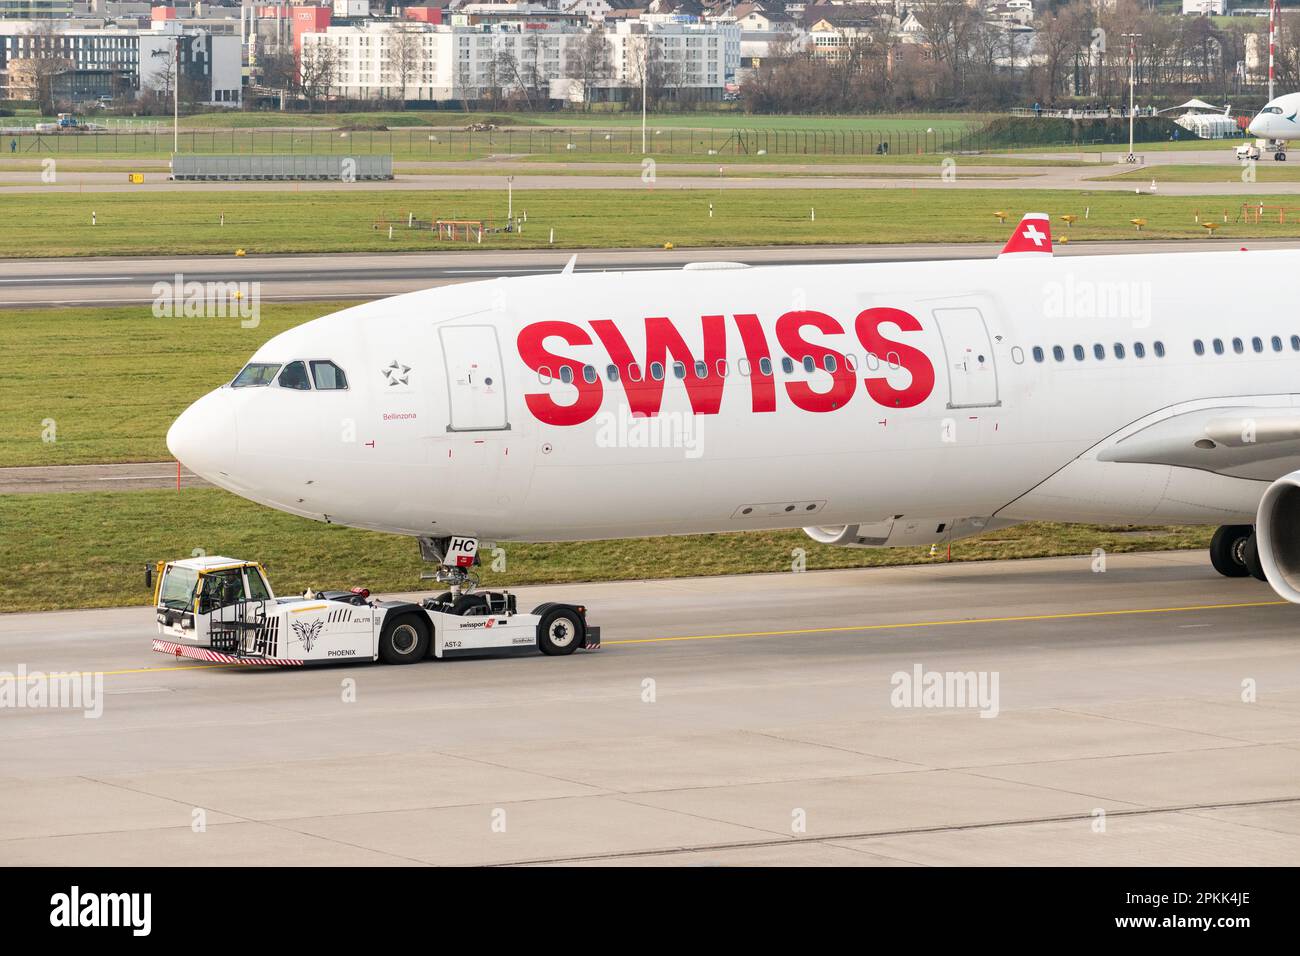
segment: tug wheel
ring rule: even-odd
[[[538,625],[538,644],[543,654],[551,656],[561,656],[573,653],[580,644],[583,631],[582,623],[576,612],[561,607],[548,613]]]
[[[422,659],[427,655],[430,642],[429,626],[414,614],[405,614],[385,623],[379,642],[379,655],[382,661],[389,664],[410,664]]]

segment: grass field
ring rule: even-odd
[[[189,556],[194,550],[264,560],[277,593],[290,594],[307,588],[364,585],[378,591],[420,590],[419,573],[425,569],[413,540],[330,526],[272,511],[212,488],[172,491],[0,496],[0,611],[146,604],[152,598],[144,586],[143,567],[156,560]],[[865,550],[817,545],[797,530],[556,544],[506,544],[507,573],[482,572],[484,586],[789,571],[794,548],[805,548],[808,570],[933,562],[927,548]],[[1189,528],[1115,529],[1099,527],[1032,524],[954,543],[954,560],[1077,554],[1086,555],[1100,547],[1111,553],[1206,546],[1211,529]],[[141,614],[142,641],[152,633],[152,620]]]
[[[355,129],[260,127],[182,129],[175,144],[171,129],[150,126],[124,127],[97,134],[49,134],[19,133],[5,138],[10,159],[54,157],[165,158],[177,151],[188,154],[389,154],[396,160],[480,158],[484,156],[544,154],[561,157],[591,153],[642,154],[640,124],[606,123],[572,126],[511,126],[473,131],[462,125],[434,129],[396,126],[390,129],[367,125]],[[891,118],[836,122],[829,118],[790,127],[763,124],[729,127],[658,124],[648,127],[647,148],[653,155],[833,155],[871,156],[884,143],[892,155],[975,149],[978,142],[968,121]]]
[[[789,173],[807,171],[827,175],[845,175],[844,167],[915,166],[937,170],[945,157],[931,153],[890,155],[813,155],[779,153],[762,156],[750,154],[715,156],[685,154],[653,156],[657,164],[672,168],[675,175],[682,175],[680,168],[694,166],[713,171],[720,166],[730,171],[757,166],[771,166]],[[465,160],[464,157],[404,160],[393,163],[397,177],[416,173],[460,171],[467,173],[507,175],[511,173],[541,175],[551,172],[580,176],[586,166],[618,165],[622,169],[639,175],[642,158],[638,153],[597,153],[568,155],[538,154]],[[93,172],[169,172],[169,158],[96,158],[94,154],[58,160],[58,174]],[[961,155],[953,157],[965,167],[995,166],[1021,169],[1073,167],[1110,168],[1099,161],[1070,158],[1048,159],[993,155]],[[0,172],[40,172],[44,168],[40,158],[0,159]]]
[[[1171,164],[1145,168],[1097,178],[1104,180],[1114,180],[1148,182],[1153,179],[1157,182],[1182,183],[1235,184],[1243,182],[1244,167],[1237,165],[1183,165]],[[1254,181],[1262,183],[1285,183],[1300,182],[1300,167],[1268,162],[1257,162],[1253,168]]]
[[[1082,217],[1070,230],[1072,239],[1191,238],[1202,234],[1195,214],[1228,211],[1229,221],[1218,234],[1242,238],[1300,236],[1300,223],[1236,224],[1233,220],[1241,197],[1217,196],[1179,197],[1111,192],[883,188],[863,191],[803,189],[647,190],[515,190],[515,212],[527,211],[528,221],[523,234],[485,234],[481,248],[544,248],[554,227],[556,248],[655,247],[670,242],[683,247],[785,244],[997,241],[1009,230],[992,215],[1002,210],[1014,218],[1030,207],[1058,216],[1069,213]],[[503,221],[506,210],[505,190],[424,191],[336,190],[295,192],[285,190],[189,193],[184,196],[184,215],[177,215],[177,197],[163,193],[63,194],[15,194],[5,197],[6,228],[0,232],[0,257],[232,253],[238,247],[256,253],[465,249],[465,243],[438,242],[435,232],[398,227],[389,241],[386,223],[404,224],[410,211],[418,217]],[[1295,197],[1253,196],[1250,201],[1286,205]],[[1148,221],[1139,235],[1129,221],[1137,216]]]
[[[283,330],[339,308],[339,303],[264,305],[261,324],[255,329],[242,329],[238,320],[154,318],[148,305],[95,309],[0,311],[0,330],[7,345],[0,353],[0,466],[69,464],[90,462],[168,460],[164,434],[171,422],[193,400],[232,377],[261,343]],[[53,420],[55,442],[43,441],[46,420]],[[14,529],[0,520],[0,539],[9,537]]]
[[[1145,153],[1176,151],[1212,151],[1221,150],[1226,153],[1251,140],[1240,138],[1213,140],[1186,138],[1185,139],[1138,142],[1134,143],[1134,153],[1140,156]],[[1122,156],[1128,152],[1127,139],[1121,141],[1106,143],[1091,143],[1078,145],[1034,146],[1007,150],[1009,154],[1028,153],[1054,154],[1059,153],[1104,153],[1114,156]]]
[[[181,118],[182,128],[213,129],[272,127],[296,127],[339,128],[351,126],[392,127],[462,127],[473,123],[501,126],[566,128],[640,126],[640,113],[602,110],[589,112],[533,113],[492,113],[441,111],[427,111],[321,114],[283,113],[213,113]],[[916,114],[848,116],[836,115],[753,115],[734,110],[712,112],[649,114],[646,124],[652,128],[727,129],[871,130],[880,129],[968,129],[981,127],[989,118],[982,114]]]

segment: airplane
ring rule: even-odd
[[[1290,93],[1271,99],[1249,123],[1247,127],[1247,133],[1258,138],[1268,140],[1267,149],[1273,151],[1275,160],[1285,162],[1288,141],[1300,138],[1300,123],[1297,123],[1297,114],[1300,110],[1300,93]]]
[[[557,274],[487,280],[415,292],[343,309],[274,336],[227,383],[199,399],[172,424],[166,440],[175,458],[215,485],[272,508],[319,521],[416,537],[426,560],[440,560],[454,535],[490,542],[582,540],[799,527],[823,545],[858,547],[937,545],[1027,521],[1217,525],[1209,555],[1217,572],[1266,580],[1285,599],[1300,603],[1300,323],[1286,282],[1258,281],[1300,268],[1300,251],[1247,251],[1054,257],[1049,217],[1030,212],[996,259],[754,267],[734,262],[696,262],[675,270],[576,273],[573,260]]]

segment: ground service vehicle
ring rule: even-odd
[[[219,663],[291,666],[325,662],[379,660],[396,665],[429,658],[537,651],[553,656],[567,655],[579,648],[591,650],[600,647],[600,629],[587,623],[585,606],[547,602],[526,613],[517,611],[515,595],[505,591],[474,591],[465,587],[465,574],[452,574],[452,590],[419,602],[373,600],[366,589],[314,591],[298,597],[275,597],[261,563],[222,557],[202,557],[157,564],[154,602],[158,632],[152,649],[169,655]]]

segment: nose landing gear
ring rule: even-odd
[[[1261,581],[1267,581],[1259,560],[1257,543],[1253,526],[1241,525],[1237,526],[1222,526],[1216,530],[1209,548],[1211,563],[1215,570],[1227,577],[1253,577]]]

